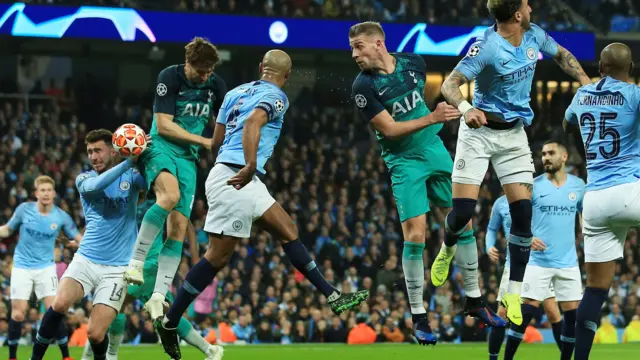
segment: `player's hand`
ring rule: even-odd
[[[204,138],[203,136],[201,144],[207,151],[211,151],[211,150],[213,146],[213,139]]]
[[[486,116],[482,111],[474,108],[468,111],[464,114],[465,122],[468,127],[475,129],[480,128],[487,124]]]
[[[234,186],[238,190],[239,190],[248,184],[252,179],[256,171],[255,166],[245,166],[233,177],[227,181],[227,184]]]
[[[491,261],[495,262],[493,263],[498,263],[499,261],[499,252],[497,248],[495,247],[491,247],[488,251],[488,255]]]
[[[533,251],[542,251],[546,250],[546,245],[541,239],[534,237],[532,241],[532,245],[531,248]]]
[[[70,249],[76,249],[80,246],[79,245],[75,240],[70,240],[66,242],[66,247]]]
[[[437,123],[442,123],[454,120],[458,120],[462,115],[459,110],[445,102],[440,102],[436,107],[433,113],[433,120]]]

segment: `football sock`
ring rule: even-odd
[[[66,358],[70,357],[69,353],[68,342],[68,328],[65,322],[66,321],[61,321],[59,326],[58,328],[58,332],[56,337],[57,343],[61,351],[63,360],[65,358]]]
[[[564,319],[563,323],[561,339],[562,343],[561,354],[561,360],[571,360],[573,353],[575,345],[576,319],[576,310],[564,311]]]
[[[91,342],[91,346],[94,354],[94,360],[106,360],[106,357],[109,344],[109,335],[105,333],[105,336],[101,342]]]
[[[424,306],[424,272],[423,253],[425,246],[424,242],[420,244],[405,241],[404,244],[402,256],[402,264],[407,290],[408,298],[412,314],[426,314],[426,310]]]
[[[9,346],[9,359],[17,359],[17,350],[19,341],[21,337],[22,330],[22,326],[23,322],[19,322],[12,319],[10,319],[9,324],[7,342]]]
[[[157,204],[153,204],[145,214],[142,221],[134,249],[132,260],[135,260],[139,262],[144,262],[149,251],[156,237],[163,231],[165,223],[170,211],[164,209]]]
[[[559,349],[562,350],[561,334],[562,332],[563,325],[563,321],[559,321],[561,322],[553,323],[552,326],[552,331],[554,338],[555,341]],[[575,318],[574,321],[575,323]]]
[[[92,360],[93,358],[93,352],[90,345],[89,341],[87,341],[83,350],[83,353],[81,359],[84,360]]]
[[[527,304],[522,304],[522,313],[523,321],[521,325],[511,324],[510,328],[507,335],[507,342],[505,348],[504,360],[513,360],[516,352],[524,336],[526,328],[538,309],[537,307]]]
[[[602,307],[608,296],[608,289],[603,289],[587,287],[576,313],[576,336],[574,360],[587,360],[591,349],[596,332],[600,322]]]
[[[465,296],[468,298],[480,299],[481,295],[479,286],[478,271],[478,259],[477,246],[472,229],[464,232],[458,241],[456,256],[456,262],[462,274],[464,282]]]
[[[196,331],[190,321],[183,317],[181,317],[177,328],[177,332],[180,338],[184,340],[189,344],[200,350],[202,353],[206,354],[209,344],[201,335],[198,331]]]
[[[444,244],[448,247],[452,247],[456,245],[461,235],[465,232],[465,228],[472,217],[475,211],[477,200],[468,198],[455,198],[452,200],[453,204],[452,209],[447,215],[445,219],[445,235]]]
[[[315,262],[311,258],[307,250],[299,240],[283,243],[282,246],[292,265],[305,276],[329,301],[333,301],[339,297],[339,293],[333,286],[329,284],[320,272]]]
[[[188,273],[183,283],[174,302],[166,314],[164,320],[164,326],[168,329],[174,329],[178,327],[180,320],[182,316],[189,306],[195,299],[213,280],[220,269],[216,268],[203,257],[196,265],[194,265]]]
[[[157,272],[154,293],[165,295],[169,290],[179,266],[182,258],[182,253],[183,243],[172,239],[167,239],[165,242],[158,259],[158,270]]]
[[[489,355],[489,360],[497,360],[500,352],[501,347],[504,341],[505,334],[506,328],[502,328],[492,327],[490,330],[488,345]]]
[[[56,312],[50,307],[45,313],[41,322],[41,324],[38,330],[36,338],[33,344],[32,360],[41,360],[44,356],[49,345],[55,337],[55,335],[59,328],[60,324],[63,320],[65,315],[61,313]]]
[[[118,351],[123,339],[126,326],[126,315],[123,313],[119,313],[111,324],[109,330],[109,342],[108,346],[107,357],[109,360],[113,360],[117,359]]]

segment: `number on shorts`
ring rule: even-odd
[[[122,284],[115,283],[110,297],[110,301],[118,302],[121,300],[123,293],[124,287],[120,285]]]
[[[620,134],[615,128],[606,126],[606,121],[617,119],[617,113],[602,113],[599,122],[597,122],[595,116],[590,113],[583,113],[580,118],[580,126],[589,126],[589,132],[585,144],[585,151],[586,159],[593,160],[597,158],[598,154],[595,152],[589,152],[589,149],[595,135],[596,130],[599,128],[599,140],[605,140],[609,135],[611,138],[611,150],[609,150],[603,145],[598,147],[598,151],[604,159],[610,159],[617,156],[620,151]]]

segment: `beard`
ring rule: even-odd
[[[546,163],[548,164],[544,164],[544,169],[545,173],[551,174],[555,174],[556,172],[560,170],[560,166],[556,166],[555,164],[551,163]]]

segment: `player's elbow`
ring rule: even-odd
[[[164,114],[156,113],[156,125],[158,132],[158,134],[163,135],[167,135],[169,131],[169,123],[171,123],[173,119],[172,118],[168,118],[168,115]]]

